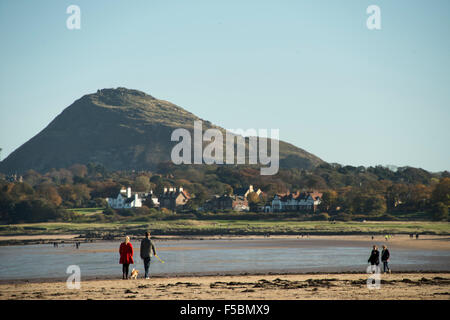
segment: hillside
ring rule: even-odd
[[[77,100],[54,119],[47,127],[16,150],[0,163],[0,173],[21,173],[31,169],[42,172],[55,168],[64,168],[74,164],[100,163],[110,170],[150,170],[155,169],[158,163],[170,160],[171,149],[177,143],[170,141],[171,134],[175,128],[185,128],[192,132],[194,120],[203,120],[203,130],[213,127],[224,130],[170,102],[159,100],[143,92],[124,88],[98,90],[96,93],[86,95]],[[280,141],[280,167],[311,169],[325,162],[319,158],[290,144]]]

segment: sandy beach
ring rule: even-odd
[[[127,280],[116,279],[112,280],[95,280],[81,281],[81,289],[68,289],[64,281],[44,282],[17,282],[0,284],[0,299],[67,300],[82,300],[91,299],[95,300],[116,299],[121,300],[125,299],[152,300],[190,299],[194,300],[239,299],[247,300],[258,299],[283,300],[312,299],[347,299],[351,300],[368,299],[380,300],[385,299],[405,299],[450,300],[450,273],[402,273],[381,275],[381,284],[379,289],[368,289],[367,284],[368,274],[325,274],[267,275],[180,277]]]
[[[381,289],[368,290],[367,285],[368,273],[341,273],[337,271],[328,271],[300,273],[265,273],[257,274],[249,269],[248,274],[194,275],[160,275],[149,280],[142,279],[142,274],[135,280],[121,280],[119,271],[116,279],[114,274],[106,274],[98,277],[82,278],[81,289],[67,289],[65,279],[52,279],[6,280],[0,281],[0,300],[13,299],[69,299],[73,300],[98,299],[165,299],[272,299],[276,300],[309,299],[414,299],[450,300],[450,271],[433,272],[422,269],[424,271],[412,272],[407,271],[389,274],[381,274]],[[434,250],[450,250],[450,236],[441,236],[425,235],[413,240],[407,235],[394,235],[387,243],[390,248],[400,248]],[[373,241],[368,235],[351,235],[347,236],[310,236],[306,239],[316,239],[320,245],[338,242],[343,246],[360,246],[369,248],[372,243],[380,244],[385,242],[384,237],[376,235]],[[264,238],[256,236],[237,236],[235,237],[202,237],[197,239],[226,239],[247,240]],[[270,236],[275,244],[282,239],[298,239],[298,236]],[[176,238],[157,239],[157,241],[176,241]]]

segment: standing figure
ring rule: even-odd
[[[373,245],[373,249],[369,258],[368,261],[372,266],[376,265],[377,267],[379,264],[379,254],[380,256],[378,249],[376,245]]]
[[[129,265],[134,263],[133,256],[134,253],[132,244],[131,244],[129,236],[126,236],[125,241],[121,244],[119,249],[120,257],[119,263],[123,265],[122,269],[123,273],[123,279],[128,279],[129,267]]]
[[[384,244],[382,247],[381,260],[383,263],[383,267],[384,273],[388,272],[391,273],[391,271],[389,267],[388,262],[390,257],[390,253],[386,246]]]
[[[150,232],[145,232],[145,237],[141,242],[140,251],[140,255],[141,259],[143,259],[144,263],[144,267],[145,275],[144,274],[145,279],[149,279],[149,270],[151,259],[151,253],[156,256],[155,246],[154,245],[150,238]]]

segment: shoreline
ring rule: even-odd
[[[255,240],[292,240],[307,241],[318,240],[326,242],[353,242],[363,246],[373,242],[378,243],[382,242],[392,246],[404,248],[435,250],[450,250],[450,236],[444,235],[421,235],[418,239],[409,237],[409,235],[401,234],[391,234],[391,237],[387,242],[383,235],[373,235],[344,235],[340,234],[328,235],[322,235],[308,234],[308,236],[290,235],[270,235],[269,237],[262,235],[231,235],[221,236],[217,235],[203,236],[198,235],[184,236],[152,236],[152,239],[158,242],[194,240],[194,241],[211,240],[233,241],[234,240],[248,241]],[[95,243],[121,241],[123,237],[117,237],[110,239],[97,239],[83,238],[78,234],[73,234],[69,235],[58,235],[0,236],[0,246],[18,246],[27,245],[46,244],[50,245],[55,242],[66,244],[75,244],[78,240],[81,244],[88,243]],[[131,241],[139,241],[144,237],[136,236],[130,236]]]
[[[19,300],[143,300],[170,300],[174,299],[191,300],[220,300],[224,299],[243,300],[311,300],[329,299],[338,300],[359,300],[363,299],[376,300],[396,299],[401,300],[415,300],[419,299],[432,300],[449,300],[450,290],[450,272],[427,272],[380,274],[380,285],[378,289],[369,289],[367,283],[369,274],[360,273],[286,274],[200,276],[185,276],[165,278],[152,277],[149,281],[141,278],[134,280],[108,279],[82,280],[80,289],[68,289],[65,281],[51,282],[42,282],[0,283],[0,300],[14,299]]]
[[[238,271],[234,272],[230,271],[226,272],[198,272],[171,274],[167,273],[151,275],[151,279],[160,280],[170,280],[186,278],[213,278],[234,277],[257,277],[290,276],[306,276],[355,275],[361,275],[366,274],[360,270],[356,271],[338,271],[334,270],[322,271],[303,271],[295,270],[293,271],[252,271],[246,272]],[[23,278],[15,279],[0,279],[0,286],[5,285],[36,284],[48,284],[65,283],[69,275],[62,277],[36,278],[31,278],[27,279]],[[390,274],[399,276],[404,275],[450,275],[450,265],[448,270],[404,270],[400,269]],[[119,269],[117,273],[118,274],[106,276],[86,276],[81,278],[81,282],[112,281],[122,280]],[[137,279],[132,281],[146,281],[140,273]],[[383,276],[383,271],[380,275]]]

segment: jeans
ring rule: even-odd
[[[388,261],[383,261],[383,269],[385,273],[387,269],[388,272],[390,270],[388,265]]]
[[[128,278],[129,268],[129,264],[123,264],[122,270],[123,272],[123,278]]]
[[[145,277],[146,278],[148,277],[150,264],[151,258],[149,257],[147,257],[143,259],[144,263]]]

